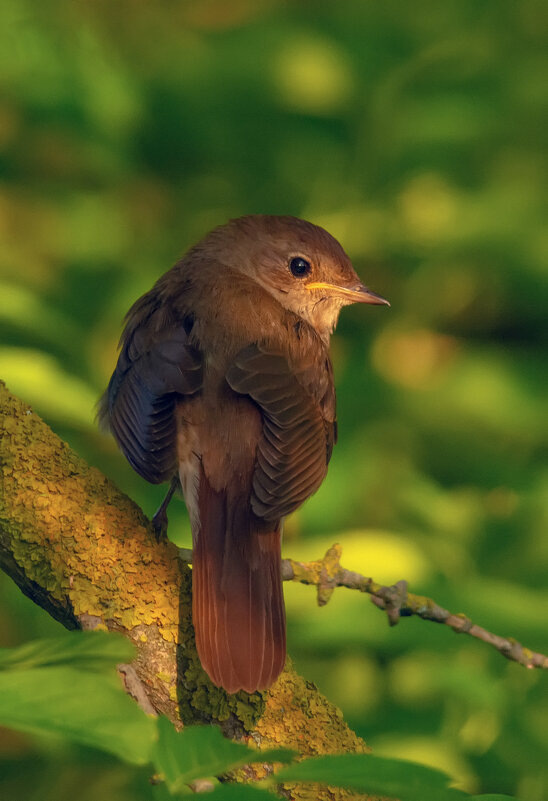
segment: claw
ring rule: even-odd
[[[167,534],[168,522],[167,509],[174,493],[179,484],[179,480],[178,476],[174,476],[171,481],[169,488],[161,504],[155,513],[151,521],[155,534],[156,541],[159,543],[165,543],[168,539]]]

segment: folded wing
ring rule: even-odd
[[[318,489],[326,473],[335,435],[335,423],[325,418],[320,405],[299,379],[299,373],[292,370],[284,356],[264,350],[256,343],[242,350],[227,373],[227,382],[234,391],[248,396],[260,407],[263,417],[263,427],[252,484],[251,505],[255,514],[264,520],[275,521],[295,510]]]
[[[197,393],[202,385],[202,360],[199,351],[190,345],[184,325],[173,325],[158,331],[150,319],[148,326],[127,326],[117,365],[99,408],[99,419],[111,430],[124,454],[134,469],[150,483],[160,483],[168,480],[177,472],[175,403],[183,397]]]

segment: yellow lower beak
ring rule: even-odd
[[[324,290],[329,294],[338,295],[343,297],[351,302],[355,302],[390,306],[389,302],[360,283],[349,287],[335,285],[323,282],[312,282],[305,285],[306,290]]]

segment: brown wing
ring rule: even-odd
[[[176,471],[176,425],[174,411],[176,402],[183,396],[198,393],[202,383],[202,362],[200,353],[189,344],[184,322],[159,330],[154,318],[156,313],[154,309],[147,320],[130,320],[123,336],[123,343],[117,365],[99,407],[99,419],[110,428],[124,454],[134,469],[150,483],[160,483],[170,479]]]
[[[263,417],[262,437],[259,443],[252,487],[251,503],[254,514],[266,520],[275,521],[295,510],[318,489],[326,474],[334,436],[334,423],[324,418],[320,405],[299,380],[298,376],[290,367],[284,356],[267,352],[255,344],[241,350],[227,374],[227,382],[234,391],[250,396],[261,409]]]

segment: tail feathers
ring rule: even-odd
[[[247,505],[228,501],[225,493],[213,491],[202,472],[199,491],[200,530],[195,538],[193,557],[193,617],[198,655],[202,665],[213,682],[233,694],[242,689],[250,693],[269,687],[281,672],[285,662],[285,617],[281,576],[281,534],[278,526],[274,531],[263,532]]]

